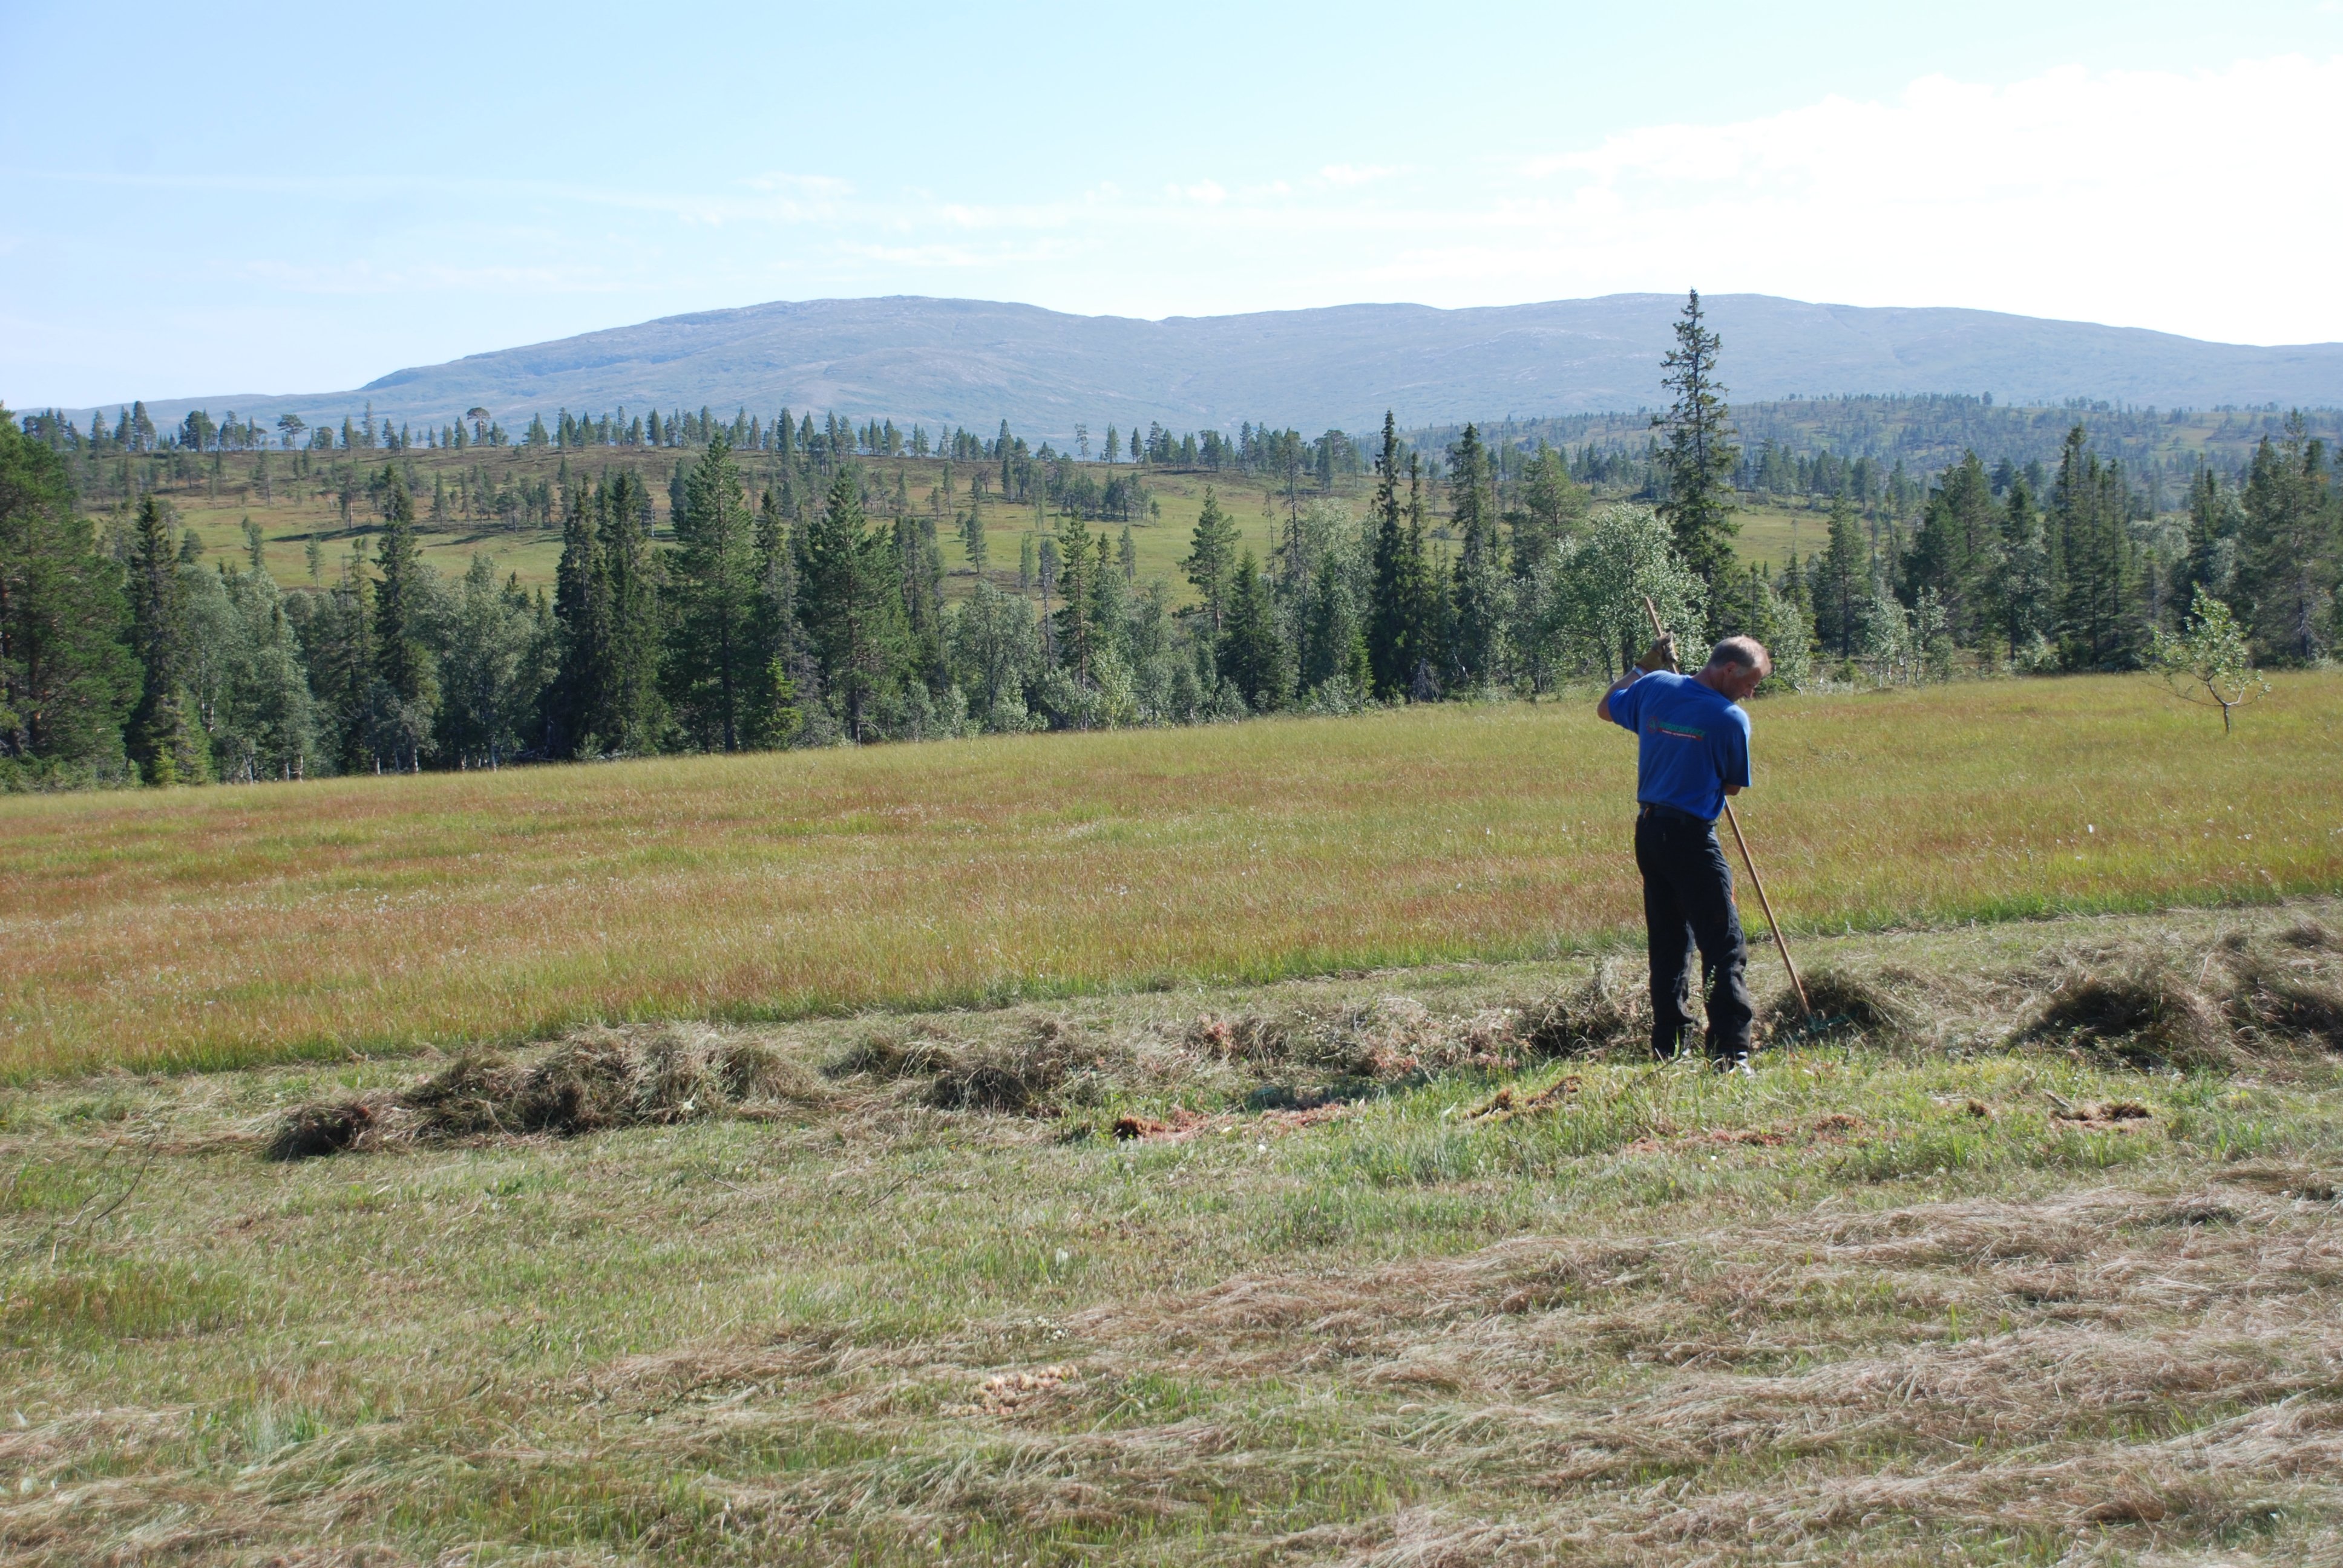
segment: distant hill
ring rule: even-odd
[[[1393,408],[1404,426],[1632,409],[1661,403],[1660,367],[1681,297],[1638,294],[1453,311],[1399,303],[1161,320],[1073,316],[1023,305],[912,297],[786,302],[680,316],[392,373],[355,390],[301,396],[233,395],[149,402],[158,423],[175,422],[193,407],[269,419],[285,411],[335,423],[370,401],[378,418],[443,424],[478,404],[517,429],[534,413],[745,407],[769,417],[779,407],[989,430],[1005,417],[1021,435],[1065,438],[1076,424],[1232,428],[1242,419],[1363,432]],[[1989,392],[2000,403],[2048,404],[2077,397],[2161,406],[2343,405],[2343,344],[2264,347],[2212,343],[2150,331],[1951,308],[1873,308],[1812,304],[1761,295],[1718,295],[1704,301],[1723,341],[1723,377],[1736,400],[1861,393]]]

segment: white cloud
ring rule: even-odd
[[[1325,166],[1320,171],[1320,177],[1332,186],[1346,187],[1366,185],[1402,172],[1395,166],[1369,165],[1361,166],[1343,163]]]
[[[1863,304],[1953,304],[2151,326],[2203,336],[2278,343],[2343,336],[2343,312],[2285,286],[2328,276],[2343,239],[2343,208],[2320,196],[2317,162],[2343,137],[2343,61],[2282,57],[2190,75],[2058,70],[2002,87],[1923,77],[1889,103],[1830,98],[1780,114],[1722,126],[1654,125],[1524,163],[1537,196],[1482,218],[1492,231],[1516,223],[1553,237],[1548,261],[1521,251],[1519,270],[1594,286],[1643,286],[1696,275],[1710,290],[1749,289]]]

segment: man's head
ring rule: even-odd
[[[1772,670],[1771,657],[1762,644],[1748,636],[1729,637],[1714,645],[1707,663],[1694,678],[1734,701],[1745,700]]]

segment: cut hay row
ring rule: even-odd
[[[1607,959],[1568,991],[1444,1017],[1407,995],[1274,1013],[1203,1014],[1186,1025],[1103,1035],[1051,1014],[1021,1015],[967,1039],[931,1020],[869,1030],[812,1073],[757,1038],[669,1025],[635,1040],[598,1029],[543,1051],[526,1066],[498,1053],[467,1054],[406,1089],[295,1107],[266,1138],[268,1158],[297,1159],[405,1141],[580,1133],[824,1105],[838,1097],[824,1081],[877,1081],[938,1110],[1058,1119],[1143,1097],[1184,1096],[1165,1120],[1126,1114],[1111,1124],[1119,1139],[1182,1138],[1234,1123],[1203,1115],[1203,1106],[1285,1114],[1393,1092],[1447,1074],[1511,1074],[1558,1059],[1640,1060],[1648,1050],[1650,1005],[1641,972],[1629,960]],[[2233,1071],[2303,1053],[2343,1052],[2343,939],[2308,918],[2265,933],[2237,930],[2201,945],[2136,941],[2054,950],[2020,968],[1951,980],[1901,968],[1821,968],[1806,982],[1811,1016],[1785,989],[1763,1010],[1774,1048],[1835,1042],[1886,1050],[1938,1048],[1956,1036],[1976,1050],[2051,1050],[2144,1071]],[[1565,1080],[1517,1101],[1509,1089],[1471,1116],[1509,1118],[1563,1107]],[[2128,1119],[2122,1101],[2059,1117],[2100,1130]]]

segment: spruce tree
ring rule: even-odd
[[[605,746],[624,754],[645,754],[659,749],[666,725],[660,670],[664,650],[659,564],[646,545],[651,497],[634,468],[621,468],[602,487],[598,509],[599,556],[608,584],[609,623]]]
[[[753,684],[743,720],[743,742],[749,748],[762,749],[787,746],[803,729],[797,675],[801,658],[797,631],[796,568],[789,530],[773,491],[768,489],[760,499],[756,526],[756,589],[751,618]]]
[[[1375,469],[1377,479],[1373,502],[1374,533],[1372,552],[1373,574],[1367,641],[1373,693],[1380,699],[1393,700],[1409,691],[1414,668],[1409,622],[1412,592],[1408,532],[1398,491],[1398,447],[1393,415],[1387,410]]]
[[[2332,635],[2338,523],[2323,441],[2309,437],[2306,417],[2298,410],[2289,416],[2278,444],[2264,436],[2249,467],[2244,495],[2244,521],[2239,546],[2240,582],[2256,645],[2269,660],[2308,665],[2323,657]]]
[[[1948,631],[1961,646],[1973,646],[1995,628],[1991,588],[1997,576],[2001,524],[1983,463],[1972,448],[1960,462],[1946,469],[1930,494],[1920,528],[1902,564],[1905,599],[1916,603],[1920,593],[1933,590],[1944,612]]]
[[[602,538],[582,487],[571,495],[565,509],[562,553],[557,569],[553,612],[558,628],[558,662],[556,677],[547,693],[546,749],[557,757],[591,756],[610,748],[615,726],[610,711],[613,683],[613,619],[609,574],[603,552]]]
[[[901,496],[905,509],[898,514],[893,526],[892,553],[899,567],[905,621],[907,672],[940,695],[948,684],[944,665],[944,610],[942,556],[933,520],[908,515],[908,496]]]
[[[1475,426],[1468,422],[1451,457],[1452,522],[1462,541],[1453,568],[1452,657],[1456,678],[1465,686],[1478,686],[1503,678],[1503,639],[1509,611],[1505,565],[1503,560],[1486,453]]]
[[[188,687],[192,654],[186,613],[186,594],[163,501],[149,491],[138,508],[131,547],[128,577],[133,650],[141,670],[140,695],[128,720],[126,749],[146,783],[156,786],[203,783],[208,776],[208,753]]]
[[[1412,660],[1409,691],[1412,699],[1429,700],[1440,696],[1436,674],[1445,659],[1449,633],[1449,598],[1443,589],[1438,565],[1428,554],[1426,506],[1420,455],[1409,455],[1409,495],[1402,589],[1408,652]]]
[[[120,766],[122,719],[144,690],[141,668],[120,639],[124,616],[121,568],[99,548],[92,525],[75,509],[65,461],[50,446],[25,436],[12,413],[0,407],[0,789],[9,777],[65,769],[80,777],[107,776]]]
[[[1274,598],[1270,584],[1261,572],[1252,549],[1244,550],[1229,581],[1225,623],[1216,645],[1220,678],[1232,685],[1255,711],[1271,712],[1283,706],[1291,689],[1292,675],[1289,648],[1277,625]]]
[[[2184,618],[2192,612],[2197,597],[2206,593],[2227,603],[2232,598],[2237,567],[2237,546],[2244,513],[2234,492],[2223,486],[2217,474],[2202,461],[2190,487],[2186,553],[2176,568],[2174,588],[2177,613]]]
[[[834,473],[822,508],[801,532],[798,565],[800,618],[825,690],[851,740],[874,739],[872,709],[899,685],[902,633],[902,599],[890,535],[867,528],[861,506],[860,475],[849,465]]]
[[[1697,290],[1692,290],[1674,330],[1676,347],[1665,356],[1663,384],[1676,395],[1670,409],[1651,422],[1666,435],[1659,457],[1667,493],[1656,510],[1671,528],[1679,556],[1704,582],[1715,586],[1732,564],[1732,541],[1739,530],[1733,518],[1735,503],[1732,479],[1738,457],[1725,397],[1727,389],[1715,379],[1721,338],[1706,329]]]
[[[2056,610],[2053,561],[2046,525],[2030,486],[2023,477],[2013,477],[2002,511],[2002,537],[1999,552],[1999,578],[1994,595],[2008,657],[2015,661],[2056,628]]]
[[[675,712],[697,747],[730,752],[741,749],[743,719],[762,671],[751,628],[757,574],[753,520],[728,437],[719,430],[683,479],[683,504],[673,520],[678,547],[671,556],[677,611],[666,668]]]
[[[2130,602],[2136,571],[2129,522],[2130,498],[2118,464],[2102,462],[2091,448],[2083,426],[2072,427],[2063,448],[2050,509],[2056,548],[2062,658],[2071,668],[2121,668],[2135,659],[2145,628],[2133,623]]]
[[[1810,588],[1817,635],[1824,646],[1845,659],[1855,655],[1870,576],[1867,544],[1853,498],[1843,494],[1835,500],[1829,517],[1827,546],[1810,567]]]
[[[377,752],[387,749],[394,767],[417,769],[437,702],[437,672],[427,637],[427,589],[416,532],[413,499],[395,465],[386,465],[382,477],[386,510],[385,526],[377,540],[372,620],[374,674],[383,698],[374,721],[383,731],[375,740]]]

